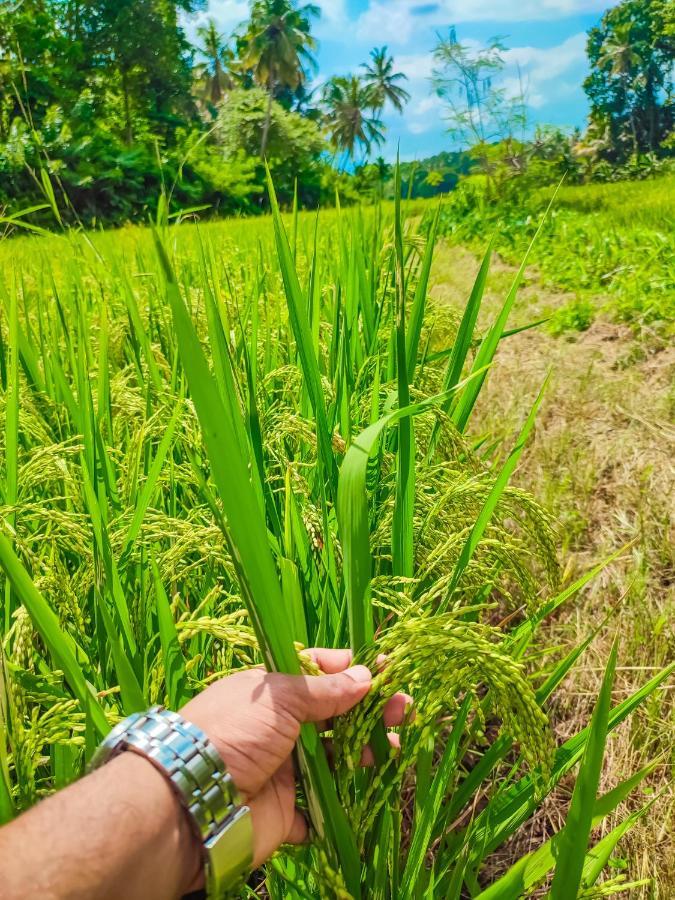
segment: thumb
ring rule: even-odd
[[[322,721],[347,712],[366,696],[372,683],[372,675],[368,668],[361,665],[356,665],[336,674],[312,676],[289,676],[289,687],[297,704],[296,710],[298,719],[301,723]]]

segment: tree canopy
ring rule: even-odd
[[[349,195],[387,196],[392,180],[385,125],[411,101],[406,78],[386,46],[376,47],[355,71],[339,72],[319,87],[314,83],[318,45],[313,30],[321,8],[304,0],[250,0],[248,17],[229,35],[208,17],[207,0],[20,0],[0,5],[0,212],[39,204],[52,189],[66,218],[88,224],[143,220],[153,213],[163,191],[174,210],[198,206],[220,212],[256,210],[265,207],[265,162],[271,167],[281,203],[290,203],[296,191],[301,203],[332,202],[337,185]],[[536,162],[572,177],[612,177],[611,171],[644,172],[673,151],[673,75],[675,8],[671,0],[624,0],[604,14],[588,36],[589,75],[584,85],[591,107],[589,129],[584,137],[567,132],[543,139],[526,128],[526,94],[504,89],[505,44],[497,37],[482,47],[459,41],[454,28],[438,37],[430,86],[443,100],[449,132],[448,152],[404,168],[403,178],[414,196],[427,196],[454,188],[458,178],[479,167],[489,184],[497,185]]]
[[[316,203],[323,189],[331,197],[332,148],[352,159],[358,145],[361,160],[384,139],[380,113],[387,103],[400,111],[409,97],[387,49],[374,50],[362,76],[348,75],[339,84],[350,85],[341,103],[324,103],[308,84],[315,70],[316,41],[311,30],[321,9],[298,0],[252,0],[249,17],[230,35],[221,33],[215,21],[204,16],[207,0],[27,0],[0,6],[0,207],[39,200],[47,176],[68,216],[115,222],[147,216],[168,184],[173,206],[208,204],[219,210],[258,208],[264,194],[264,159],[271,165],[282,203],[293,195],[297,178],[300,199]],[[200,12],[191,46],[184,29],[186,17]],[[348,103],[359,120],[352,134],[346,120]]]
[[[605,154],[610,158],[621,159],[632,153],[655,151],[673,129],[673,80],[675,61],[675,4],[670,0],[624,0],[604,14],[599,25],[589,31],[587,50],[591,72],[583,84],[591,105],[591,124],[594,136],[602,141]]]

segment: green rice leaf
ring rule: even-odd
[[[410,317],[406,336],[407,354],[407,370],[409,383],[414,383],[414,378],[420,337],[424,320],[429,279],[431,270],[441,207],[439,203],[430,228],[421,264],[410,313]]]
[[[201,345],[177,285],[166,251],[155,233],[156,247],[165,276],[167,297],[171,306],[180,355],[200,423],[212,473],[225,513],[225,534],[237,571],[240,587],[267,666],[271,670],[299,673],[299,665],[279,580],[270,551],[264,516],[249,477],[247,463],[239,450],[230,417],[226,412],[215,380],[211,374]],[[338,799],[323,747],[315,726],[303,725],[298,751],[301,768],[305,781],[313,824],[319,835],[326,836],[336,852],[349,890],[356,897],[360,896],[359,862],[354,838]]]
[[[600,777],[607,735],[612,690],[616,665],[617,647],[616,641],[612,648],[593,716],[580,768],[565,825],[560,835],[555,872],[550,892],[551,900],[569,900],[576,897],[580,885],[592,823],[593,814]]]
[[[6,685],[7,680],[6,671],[6,665],[4,653],[0,655],[0,826],[11,820],[16,815],[12,796],[8,762],[7,731],[7,708]]]
[[[170,708],[177,711],[191,698],[192,694],[188,687],[185,663],[178,638],[177,632],[169,601],[163,586],[159,570],[155,558],[151,555],[150,559],[153,577],[157,619],[163,659],[167,694]]]
[[[455,386],[460,380],[471,344],[477,319],[485,289],[495,240],[493,235],[486,250],[466,305],[450,355],[444,379],[444,389],[449,389]]]
[[[518,658],[522,657],[541,623],[584,587],[609,565],[623,554],[632,545],[628,544],[616,550],[599,563],[591,568],[557,595],[549,600],[512,631],[508,640],[514,644],[514,653]]]
[[[289,317],[297,345],[300,360],[316,421],[317,437],[325,474],[332,486],[331,492],[334,496],[337,483],[337,467],[332,448],[332,436],[328,427],[326,408],[318,362],[315,356],[311,328],[307,315],[307,304],[301,289],[279,209],[269,168],[267,168],[267,179],[276,243],[289,313]]]
[[[49,174],[45,168],[41,167],[40,170],[40,178],[43,192],[46,198],[54,216],[61,227],[63,223],[60,213]]]
[[[11,508],[16,506],[18,495],[18,455],[19,403],[19,333],[17,295],[13,292],[10,300],[9,315],[9,346],[5,419],[5,478],[4,493],[5,503]],[[4,625],[3,634],[8,633],[14,605],[11,585],[8,581],[5,586],[4,609]],[[12,508],[7,517],[7,524],[13,532],[16,524],[16,513]]]
[[[476,818],[471,827],[475,858],[483,858],[507,840],[532,813],[536,807],[536,798],[531,777],[526,775],[515,783],[498,792],[485,809]],[[611,732],[648,698],[675,670],[675,661],[659,672],[639,689],[612,709],[609,715],[607,731]],[[549,791],[571,770],[584,753],[590,734],[589,725],[567,741],[557,750],[548,787]]]
[[[398,419],[398,442],[396,458],[396,488],[391,540],[393,574],[412,578],[414,561],[413,520],[415,485],[415,440],[412,420],[408,415]],[[401,182],[400,163],[397,158],[395,180],[394,247],[394,263],[396,298],[396,315],[395,336],[398,401],[399,410],[410,405],[409,377],[406,349],[406,284],[403,243],[403,218],[401,208]]]
[[[507,321],[524,275],[527,262],[532,249],[543,227],[561,184],[562,179],[552,197],[522,260],[519,268],[514,278],[504,303],[497,318],[483,340],[474,361],[473,370],[484,367],[491,364],[500,341],[504,333]],[[485,376],[469,384],[453,410],[453,422],[460,431],[464,431],[481,389]]]
[[[95,596],[98,613],[101,617],[107,638],[108,647],[112,656],[116,674],[118,679],[123,708],[125,715],[130,715],[135,712],[139,712],[147,708],[148,704],[134,672],[131,660],[121,642],[119,636],[119,632],[108,609],[105,597],[96,589]]]
[[[597,843],[592,848],[586,855],[583,862],[582,883],[584,888],[593,887],[609,862],[611,856],[619,842],[624,836],[646,813],[653,805],[658,795],[634,812]]]
[[[431,787],[420,810],[420,815],[415,819],[410,846],[401,882],[400,897],[412,900],[416,897],[416,889],[430,842],[434,826],[440,812],[442,804],[447,794],[448,786],[455,771],[460,744],[471,704],[469,700],[465,700],[457,715],[450,734],[446,742],[441,759],[437,766]]]
[[[87,464],[82,464],[81,469],[84,501],[88,511],[95,540],[103,565],[106,577],[106,585],[113,601],[114,619],[115,623],[113,633],[122,635],[126,655],[131,659],[136,658],[137,646],[132,627],[126,595],[121,583],[116,561],[112,549],[108,532],[97,496],[91,481]]]
[[[355,653],[372,642],[374,629],[370,601],[370,583],[372,571],[372,559],[370,547],[370,531],[366,480],[368,461],[374,452],[385,428],[404,418],[420,414],[441,403],[447,396],[446,392],[418,403],[389,413],[368,427],[353,440],[340,469],[337,505],[338,521],[343,552],[351,646]]]
[[[555,866],[559,856],[562,830],[535,851],[527,854],[517,861],[504,875],[478,895],[475,900],[517,900],[543,881],[547,875]],[[654,770],[654,764],[651,764],[596,800],[594,805],[592,824],[594,828],[598,825],[624,801],[646,776]],[[593,884],[606,864],[610,854],[619,838],[629,829],[636,819],[631,816],[607,837],[617,832],[616,841],[605,844],[606,838],[584,858],[584,882],[587,886]],[[592,857],[600,868],[591,868],[588,862]],[[600,849],[600,844],[612,848],[605,854]],[[648,806],[639,811],[640,816]]]
[[[133,516],[127,532],[125,536],[120,555],[121,565],[130,551],[140,531],[147,510],[157,489],[157,485],[168,454],[173,444],[176,428],[183,412],[182,404],[178,403],[165,430],[153,461],[142,489],[137,498]]]

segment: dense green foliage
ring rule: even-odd
[[[413,163],[401,163],[401,169],[402,189],[405,196],[420,197],[430,197],[453,190],[457,185],[461,177],[470,173],[473,166],[473,159],[470,153],[462,151],[450,152],[446,151]]]
[[[292,200],[297,180],[300,201],[307,206],[317,206],[324,195],[322,179],[328,168],[319,160],[325,145],[318,124],[313,120],[286,109],[276,101],[269,102],[269,96],[260,88],[230,90],[220,109],[214,137],[228,161],[239,158],[255,167],[258,193],[262,193],[265,171],[263,162],[257,155],[261,132],[266,129],[266,159],[278,184],[280,197],[287,203]]]
[[[557,331],[586,329],[600,311],[666,341],[675,331],[675,270],[670,223],[675,213],[675,176],[669,175],[644,181],[621,181],[605,185],[563,186],[556,195],[553,207],[530,255],[545,283],[577,296],[559,309],[550,309],[550,327]],[[499,202],[490,199],[481,183],[469,178],[444,206],[439,229],[455,241],[481,244],[486,227],[495,230],[497,250],[509,261],[515,264],[526,249],[553,194],[554,184],[547,189],[534,189],[524,178],[511,181]]]
[[[217,212],[254,211],[267,202],[262,188],[265,157],[270,164],[283,202],[290,203],[296,190],[300,204],[333,203],[336,184],[347,180],[333,166],[335,154],[352,166],[385,138],[381,112],[387,103],[400,111],[409,97],[386,47],[374,50],[362,73],[333,81],[320,103],[310,97],[306,81],[313,70],[316,42],[310,31],[319,9],[289,0],[257,0],[251,4],[250,16],[228,41],[211,21],[197,30],[197,46],[188,45],[181,18],[204,8],[204,0],[145,0],[141,3],[106,0],[25,0],[0,6],[0,203],[14,209],[44,200],[44,176],[47,172],[67,220],[113,222],[147,218],[164,188],[174,210],[203,206]],[[350,84],[351,94],[341,95],[341,84]],[[353,130],[354,118],[369,125]]]
[[[61,3],[30,0],[20,4],[4,4],[0,10],[0,50],[4,69],[0,94],[0,197],[25,199],[38,195],[39,169],[47,168],[80,215],[124,219],[134,207],[141,213],[166,178],[172,180],[179,166],[178,137],[197,126],[196,108],[191,96],[191,51],[177,22],[179,9],[192,10],[192,3],[134,2]]]
[[[584,84],[591,106],[591,130],[589,136],[597,141],[604,157],[623,160],[632,154],[658,151],[663,141],[669,137],[673,127],[673,83],[675,47],[675,8],[671,0],[624,0],[604,14],[599,25],[589,31],[588,54],[591,71]]]
[[[263,189],[264,159],[268,159],[282,204],[333,205],[337,188],[344,202],[394,196],[394,183],[389,162],[374,158],[384,139],[383,109],[403,111],[409,95],[387,47],[375,48],[358,72],[331,77],[320,92],[309,92],[317,44],[311,30],[320,10],[296,0],[254,0],[248,17],[230,38],[219,33],[213,20],[197,29],[195,47],[188,43],[184,28],[186,17],[204,8],[204,0],[68,0],[24,0],[0,6],[0,209],[16,210],[51,200],[52,189],[67,221],[118,223],[146,218],[156,211],[157,196],[164,190],[173,212],[199,207],[202,214],[258,211],[268,203]],[[418,198],[454,190],[460,177],[479,169],[495,197],[503,196],[505,181],[525,175],[531,182],[546,183],[566,172],[571,180],[607,180],[651,173],[672,150],[672,6],[660,0],[625,0],[608,12],[589,35],[588,49],[591,72],[585,84],[591,103],[591,126],[586,136],[542,128],[528,138],[525,95],[513,97],[504,89],[505,46],[497,38],[481,49],[459,42],[453,29],[438,41],[432,87],[444,101],[449,130],[464,148],[403,166],[404,191]],[[37,211],[33,221],[49,223],[52,215]]]

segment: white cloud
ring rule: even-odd
[[[559,45],[545,49],[528,46],[511,48],[504,53],[506,65],[506,76],[501,83],[508,95],[515,96],[520,93],[521,79],[528,105],[534,108],[539,108],[552,100],[569,92],[570,85],[561,77],[581,69],[585,63],[586,35],[582,32],[572,36]]]
[[[440,99],[434,94],[426,96],[416,103],[414,97],[411,101],[405,112],[406,120],[405,124],[408,131],[413,134],[419,134],[428,132],[437,127],[439,120],[442,115],[442,105]]]
[[[572,66],[585,61],[586,33],[580,32],[568,38],[560,45],[550,48],[537,48],[530,46],[509,48],[503,54],[507,65],[519,66],[528,69],[539,78],[548,80],[556,78]]]
[[[320,0],[317,4],[321,10],[321,21],[324,23],[343,26],[348,20],[348,16],[346,4],[346,0]]]
[[[393,113],[387,116],[387,122],[391,131],[396,132],[403,128],[412,134],[421,134],[430,131],[437,126],[442,113],[442,103],[436,94],[432,93],[430,79],[433,67],[433,56],[430,52],[421,54],[399,55],[395,57],[396,69],[406,75],[408,80],[404,86],[411,96],[404,113],[403,117]]]
[[[210,19],[214,19],[220,32],[228,36],[238,25],[249,17],[250,11],[250,3],[246,0],[210,0],[207,10],[199,13],[188,20],[187,27],[189,36],[194,37],[197,28]]]
[[[392,2],[381,2],[374,0],[369,7],[358,19],[356,23],[356,36],[357,40],[380,44],[384,43],[405,44],[409,42],[414,29],[415,21],[410,9],[412,3]]]
[[[527,46],[511,48],[504,53],[506,65],[499,84],[509,96],[518,96],[523,87],[528,106],[537,109],[566,96],[578,89],[580,78],[579,72],[585,63],[585,33],[575,34],[555,47],[544,49]],[[392,115],[387,117],[387,122],[392,130],[397,131],[402,127],[412,134],[417,135],[436,130],[444,117],[444,103],[432,90],[430,80],[433,68],[433,55],[429,53],[419,54],[400,54],[395,57],[396,67],[408,77],[406,87],[412,97],[406,108],[403,122]]]
[[[433,70],[433,54],[429,51],[428,53],[407,55],[403,54],[397,54],[395,58],[395,66],[396,70],[402,72],[410,80],[425,78],[430,78]]]
[[[356,36],[358,40],[401,45],[408,43],[417,32],[434,27],[442,27],[454,24],[489,21],[499,23],[540,20],[550,21],[574,15],[601,12],[619,0],[435,0],[371,0],[368,8],[359,17],[356,23]]]
[[[321,10],[320,17],[313,22],[312,31],[321,42],[326,40],[338,43],[345,43],[348,47],[354,40],[354,21],[350,19],[347,7],[347,0],[312,0]]]

